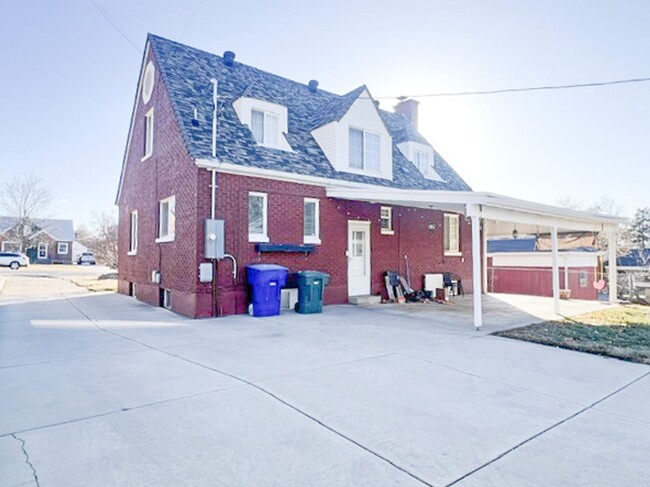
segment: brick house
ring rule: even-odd
[[[18,227],[20,218],[0,216],[0,251],[23,251],[29,256],[32,263],[54,264],[72,264],[72,246],[75,236],[72,220],[52,219],[37,219],[32,222],[24,233],[32,243],[32,247],[23,250],[19,235],[22,233]]]
[[[480,252],[482,219],[490,206],[515,206],[512,200],[474,192],[417,130],[417,101],[403,99],[392,112],[380,109],[364,85],[342,96],[319,89],[317,81],[301,84],[236,62],[231,51],[218,56],[149,34],[146,44],[116,202],[119,206],[119,291],[154,305],[163,305],[186,316],[203,317],[245,313],[247,304],[245,265],[260,262],[281,264],[293,270],[322,270],[332,276],[325,293],[325,304],[346,303],[351,296],[384,294],[384,272],[394,269],[404,273],[407,258],[414,288],[422,288],[423,273],[452,272],[460,276],[468,294],[481,282]],[[535,209],[557,218],[568,216],[541,205]]]

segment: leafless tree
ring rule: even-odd
[[[37,219],[45,216],[46,210],[52,198],[51,192],[41,179],[32,174],[16,178],[3,184],[0,189],[0,210],[8,216],[15,217],[18,221],[13,230],[14,238],[18,240],[23,250],[29,248],[32,244],[31,240],[37,227]]]
[[[116,216],[110,212],[93,213],[93,227],[91,233],[80,242],[85,245],[90,249],[95,252],[98,262],[113,268],[117,268],[117,259],[118,251],[117,247],[118,237],[118,225]]]

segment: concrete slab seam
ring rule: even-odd
[[[25,459],[25,463],[30,467],[34,480],[36,487],[40,487],[39,479],[35,468],[31,461],[30,457],[26,449],[26,445],[24,439],[20,438],[15,434],[10,435],[16,440],[20,442],[22,451],[24,455]]]
[[[99,418],[112,415],[146,408],[163,404],[185,400],[238,388],[245,386],[240,385],[225,387],[203,392],[161,400],[129,407],[125,407],[96,414],[43,425],[9,433],[0,434],[0,438],[11,436],[18,434],[28,433],[58,426],[62,426]]]
[[[142,345],[159,352],[165,354],[206,369],[224,375],[249,386],[270,397],[298,413],[327,430],[379,459],[424,485],[428,487],[436,487],[428,482],[384,456],[337,430],[266,389],[252,382],[227,372],[214,368],[179,355],[168,352],[127,336],[124,336],[110,330],[105,329],[98,324],[88,315],[68,300],[69,304],[90,321],[95,326],[99,329],[108,333]]]
[[[492,464],[528,443],[569,421],[589,410],[632,385],[640,381],[650,375],[649,371],[627,383],[619,388],[571,415],[555,423],[541,431],[526,439],[482,465],[470,471],[445,486],[450,487],[458,483]]]

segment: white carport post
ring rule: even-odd
[[[616,231],[608,232],[608,242],[609,264],[608,268],[609,288],[609,302],[613,304],[617,302],[617,250]]]
[[[467,205],[467,215],[471,220],[472,242],[472,260],[473,274],[472,278],[473,294],[474,325],[478,331],[482,325],[482,282],[483,278],[481,270],[482,259],[481,252],[481,226],[480,209],[478,205]]]
[[[558,253],[558,231],[556,226],[551,227],[552,243],[552,285],[553,289],[554,311],[556,315],[560,315],[560,287]]]

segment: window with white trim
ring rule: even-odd
[[[47,259],[48,255],[48,247],[47,243],[40,242],[38,245],[37,250],[37,255],[38,259]]]
[[[267,193],[248,192],[248,236],[249,242],[268,242],[269,240],[267,231],[268,213]]]
[[[278,115],[273,113],[255,109],[252,109],[251,116],[251,130],[255,139],[259,144],[274,147],[278,147],[279,131],[279,119]]]
[[[318,199],[306,198],[304,200],[304,226],[303,224],[304,243],[320,244],[321,242],[320,238],[319,217],[320,219],[319,212],[320,201]]]
[[[1,244],[0,250],[3,252],[18,252],[21,250],[21,246],[19,242],[4,241]]]
[[[459,215],[455,214],[444,214],[444,254],[447,255],[460,255],[460,240],[459,235],[460,231],[459,222]]]
[[[387,235],[393,235],[394,233],[393,229],[392,216],[392,207],[382,206],[380,209],[380,225],[381,233]]]
[[[152,108],[145,114],[144,121],[144,152],[142,160],[149,158],[153,152],[154,121],[154,109]]]
[[[175,196],[171,196],[159,201],[159,236],[156,242],[160,242],[173,241],[175,237]]]
[[[429,159],[429,153],[422,151],[415,150],[413,153],[413,157],[414,157],[413,161],[423,175],[426,175],[428,172],[430,164]]]
[[[359,129],[350,127],[349,132],[349,168],[373,171],[379,171],[380,167],[380,138],[379,134],[374,133]]]
[[[68,253],[69,248],[69,244],[66,242],[58,242],[57,247],[57,254],[62,255],[67,255]]]
[[[129,254],[134,256],[137,252],[138,244],[138,210],[133,210],[130,214],[130,239]]]

